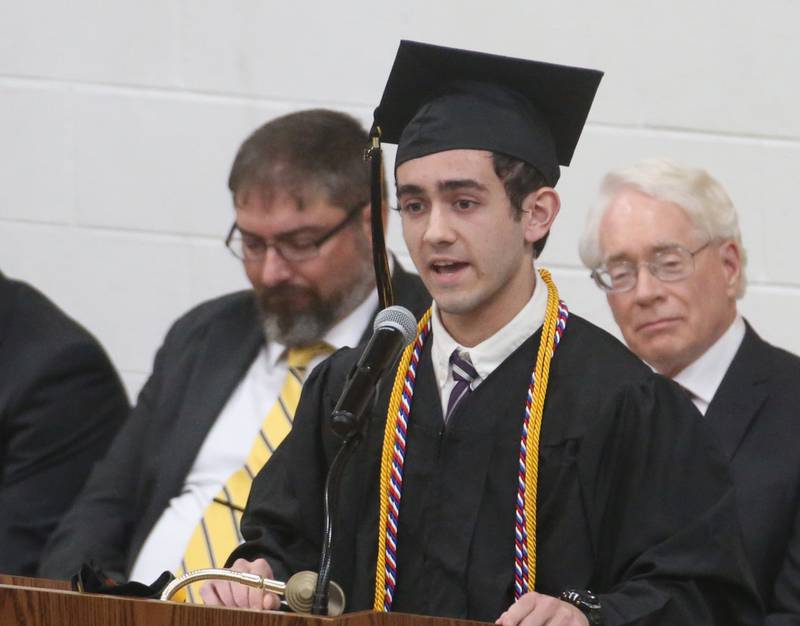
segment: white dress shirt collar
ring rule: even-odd
[[[676,375],[673,380],[689,391],[692,396],[692,400],[700,411],[704,415],[736,354],[741,344],[745,334],[745,324],[741,316],[737,315],[732,324],[714,344],[696,360]]]
[[[433,304],[432,325],[433,341],[431,353],[434,372],[440,392],[444,392],[446,384],[452,381],[449,361],[451,353],[456,349],[467,353],[478,374],[478,379],[471,384],[473,388],[488,376],[543,324],[547,301],[547,286],[537,277],[537,282],[531,298],[512,320],[490,337],[472,348],[466,348],[458,344],[447,331],[441,321],[436,303]],[[442,393],[443,399],[449,395]]]

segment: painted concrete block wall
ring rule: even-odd
[[[726,187],[738,206],[749,259],[750,288],[740,307],[763,336],[800,354],[800,281],[795,244],[800,224],[794,185],[800,173],[800,90],[798,83],[800,4],[792,0],[769,0],[758,5],[741,0],[576,2],[437,0],[380,3],[364,1],[286,3],[269,0],[204,1],[188,0],[77,0],[73,2],[0,0],[0,269],[8,275],[33,283],[99,336],[122,373],[130,393],[135,395],[150,369],[153,356],[172,320],[203,299],[247,286],[241,269],[221,244],[233,214],[225,180],[236,149],[246,134],[269,118],[300,108],[324,106],[346,110],[368,124],[401,37],[602,69],[607,71],[575,157],[559,185],[564,205],[542,261],[552,269],[571,308],[614,332],[615,328],[602,295],[591,284],[577,257],[577,240],[584,215],[604,171],[649,156],[666,156],[709,169]],[[407,258],[396,221],[390,224],[389,242],[402,258]]]

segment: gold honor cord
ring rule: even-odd
[[[557,323],[559,315],[559,294],[549,271],[545,269],[539,269],[539,273],[548,290],[546,310],[530,392],[532,398],[528,437],[526,443],[525,509],[527,542],[527,584],[530,591],[535,589],[536,555],[536,512],[540,436],[544,405],[549,379],[550,361],[553,354]],[[416,340],[406,347],[399,363],[389,403],[382,450],[379,497],[378,548],[375,582],[374,611],[384,612],[386,557],[386,526],[388,514],[388,501],[395,435],[400,405],[406,377],[416,342]],[[427,326],[431,316],[430,308],[418,323],[418,337]]]
[[[383,443],[380,476],[378,536],[378,550],[374,604],[374,611],[383,611],[385,588],[385,562],[386,528],[388,513],[388,496],[393,453],[393,446],[397,425],[398,415],[405,379],[417,340],[416,339],[405,348],[400,360],[390,398]],[[431,320],[432,311],[430,307],[418,322],[417,333],[418,338]]]
[[[549,380],[550,363],[553,353],[559,305],[559,294],[549,271],[541,268],[539,272],[548,289],[548,297],[545,316],[537,356],[533,380],[530,390],[533,397],[526,448],[525,510],[527,541],[527,584],[529,592],[535,590],[536,570],[536,548],[539,451],[540,437],[544,406]]]

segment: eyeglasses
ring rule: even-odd
[[[247,263],[253,263],[262,261],[266,255],[268,248],[273,247],[283,259],[290,262],[303,261],[318,256],[320,247],[327,241],[346,227],[359,213],[363,207],[359,206],[349,211],[344,219],[320,236],[314,236],[307,234],[293,234],[277,237],[271,240],[266,240],[251,234],[241,232],[235,222],[232,226],[225,240],[225,244],[234,256]]]
[[[654,277],[663,282],[674,282],[687,278],[694,270],[694,256],[710,245],[710,240],[692,252],[679,245],[666,247],[656,252],[652,259],[638,263],[627,261],[616,261],[592,271],[591,276],[597,285],[604,291],[618,293],[630,291],[637,285],[640,266],[645,266]]]

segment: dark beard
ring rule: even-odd
[[[277,341],[287,347],[305,346],[320,341],[331,327],[348,315],[360,304],[374,288],[374,281],[370,261],[366,259],[361,273],[351,286],[333,294],[324,299],[315,288],[287,285],[283,285],[255,291],[255,296],[262,319],[262,324],[267,340]]]
[[[336,321],[336,313],[342,300],[337,294],[326,301],[320,295],[316,289],[290,285],[281,285],[266,289],[256,290],[255,295],[265,333],[269,340],[274,340],[288,347],[301,346],[318,341]]]

